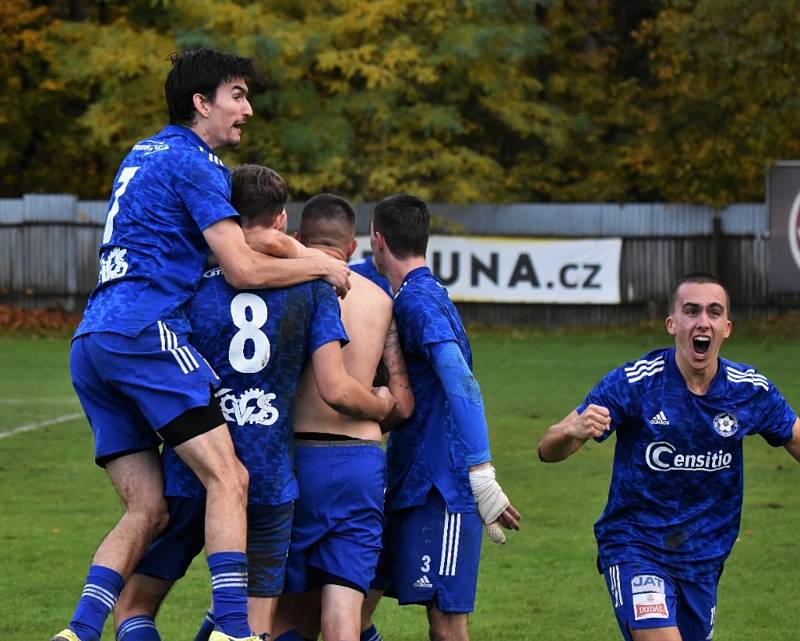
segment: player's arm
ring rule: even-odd
[[[401,349],[397,327],[393,318],[385,340],[382,358],[382,364],[388,379],[387,385],[392,395],[396,400],[395,408],[381,423],[382,432],[387,432],[400,423],[408,419],[414,411],[415,402],[404,357]]]
[[[800,418],[796,419],[792,429],[792,437],[784,446],[795,459],[800,463]]]
[[[316,385],[322,399],[336,411],[355,418],[382,421],[394,408],[395,400],[386,387],[375,388],[372,392],[347,373],[344,364],[340,345],[338,341],[332,341],[319,347],[312,355],[312,367]]]
[[[496,522],[509,529],[519,529],[520,514],[512,505],[495,478],[495,471],[491,463],[487,423],[480,389],[457,343],[453,341],[444,341],[428,346],[432,366],[444,388],[452,411],[456,428],[465,447],[465,459],[468,466],[470,483],[480,516],[488,527],[487,531],[494,542],[505,543],[505,537]]]
[[[246,227],[242,228],[247,244],[254,250],[260,253],[280,258],[302,258],[316,256],[325,256],[326,254],[320,250],[307,247],[294,238],[277,229],[270,227],[265,227],[260,226]]]
[[[350,286],[348,278],[350,272],[345,262],[326,256],[313,256],[291,259],[277,258],[254,251],[247,243],[241,227],[231,217],[217,221],[203,231],[206,241],[222,267],[227,282],[236,289],[273,288],[288,286],[321,278],[332,284],[340,296],[345,295]]]
[[[611,421],[609,409],[598,405],[589,404],[580,415],[575,409],[561,421],[549,428],[540,442],[538,448],[539,458],[544,462],[557,462],[565,459],[579,449],[588,439],[600,437],[610,429]]]

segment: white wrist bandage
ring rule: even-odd
[[[501,515],[509,506],[510,502],[495,479],[496,475],[493,466],[483,469],[469,472],[469,476],[472,492],[477,504],[478,512],[482,520],[487,526],[487,532],[492,540],[498,543],[505,543],[505,536],[499,525],[495,523]]]

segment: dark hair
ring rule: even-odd
[[[718,279],[714,276],[707,273],[698,272],[688,274],[681,278],[674,286],[668,300],[668,314],[672,314],[676,303],[678,290],[683,284],[692,283],[702,284],[707,283],[718,285],[723,289],[726,299],[726,310],[729,317],[731,312],[731,301],[730,294],[726,286]]]
[[[356,212],[352,204],[344,198],[331,193],[323,193],[314,196],[304,204],[301,214],[299,232],[305,244],[323,245],[345,249],[353,240],[356,227]]]
[[[279,174],[269,167],[253,164],[244,164],[237,167],[232,173],[232,189],[231,202],[241,217],[241,221],[244,226],[260,225],[271,226],[283,210],[288,200],[288,192],[285,182]]]
[[[169,124],[190,125],[194,122],[196,112],[193,101],[194,94],[201,93],[213,102],[217,89],[221,84],[238,79],[248,80],[257,77],[252,59],[217,51],[209,47],[171,54],[172,68],[165,81],[165,96],[169,114]]]
[[[430,220],[430,214],[425,202],[414,196],[406,194],[399,194],[382,199],[375,207],[373,217],[373,230],[383,235],[390,250],[398,258],[403,259],[421,256],[425,256],[429,236]]]

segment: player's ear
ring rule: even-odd
[[[731,334],[732,330],[732,323],[733,322],[728,319],[725,323],[723,335],[724,338],[728,338]]]
[[[192,97],[193,104],[195,109],[201,117],[208,117],[209,113],[208,101],[207,97],[203,94],[199,93],[195,93]]]
[[[350,258],[354,253],[358,245],[358,241],[355,239],[353,239],[347,252],[347,259],[349,260]]]
[[[675,322],[670,314],[665,321],[666,330],[669,334],[674,336],[676,333]]]

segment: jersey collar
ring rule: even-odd
[[[179,136],[184,138],[193,145],[197,145],[203,151],[207,153],[214,153],[212,148],[211,148],[191,129],[182,125],[168,125],[162,130],[162,134],[169,136]]]
[[[414,281],[424,277],[427,275],[432,277],[432,274],[428,266],[421,266],[410,271],[406,275],[394,298],[397,299],[408,284]]]

